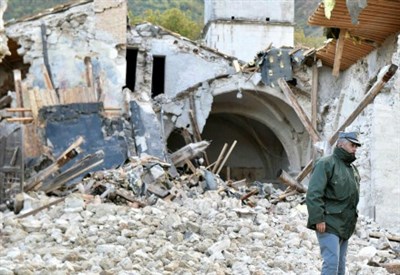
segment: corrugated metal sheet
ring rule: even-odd
[[[336,0],[336,3],[329,19],[325,17],[324,4],[320,3],[318,7],[308,19],[308,23],[311,25],[342,29],[347,30],[347,34],[345,39],[343,52],[340,69],[344,70],[382,44],[387,37],[400,31],[400,0],[368,0],[368,6],[361,11],[358,18],[358,24],[352,24],[351,18],[345,0]],[[333,39],[323,47],[317,50],[317,58],[321,59],[324,65],[333,67],[335,57],[336,39]]]

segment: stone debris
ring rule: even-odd
[[[320,274],[321,262],[317,240],[314,232],[306,228],[307,211],[300,196],[290,201],[273,204],[263,196],[252,196],[255,207],[249,207],[240,199],[219,190],[202,191],[201,185],[190,187],[186,183],[186,188],[172,202],[155,196],[153,203],[140,207],[131,203],[120,204],[112,203],[98,195],[89,195],[76,192],[68,195],[65,200],[35,214],[18,218],[33,209],[29,207],[48,204],[55,199],[47,196],[42,192],[24,194],[30,201],[18,216],[11,212],[0,212],[0,233],[2,241],[0,245],[0,274],[268,274]],[[350,239],[348,254],[348,274],[376,275],[390,273],[381,266],[388,262],[400,262],[399,251],[395,249],[397,243],[380,238],[369,238],[369,232],[385,232],[378,225],[364,217],[360,217],[355,235]],[[103,181],[113,183],[112,175],[120,179],[119,183],[129,184],[127,172],[121,169],[118,175],[115,171],[104,173]],[[269,185],[268,190],[278,191]],[[93,176],[89,181],[99,179]]]

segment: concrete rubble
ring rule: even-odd
[[[316,237],[313,231],[306,229],[306,209],[299,199],[274,205],[266,198],[256,198],[257,207],[252,208],[242,204],[240,200],[217,190],[203,192],[198,188],[186,188],[185,192],[173,202],[157,199],[143,208],[137,208],[132,205],[103,202],[100,196],[90,196],[80,193],[71,194],[62,202],[36,214],[21,218],[16,217],[12,212],[0,213],[0,232],[2,241],[0,245],[0,274],[217,274],[320,274],[321,261]],[[390,273],[383,267],[387,261],[399,261],[399,242],[390,242],[384,238],[369,238],[369,232],[385,232],[378,225],[362,216],[358,223],[356,233],[350,240],[348,255],[348,274],[379,275]],[[53,200],[42,193],[33,193],[24,197],[28,203],[21,213],[29,211]]]

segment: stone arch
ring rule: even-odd
[[[299,119],[280,90],[272,87],[254,84],[252,79],[248,79],[248,75],[239,74],[208,80],[206,85],[198,85],[187,90],[193,93],[204,93],[205,89],[210,92],[213,98],[211,109],[206,119],[204,129],[201,125],[203,139],[212,140],[212,143],[219,139],[218,147],[208,148],[214,152],[207,152],[215,158],[222,148],[221,140],[225,139],[227,143],[233,140],[226,135],[234,135],[248,141],[248,147],[241,150],[254,153],[254,157],[259,159],[259,166],[265,166],[276,162],[279,156],[273,160],[268,160],[268,152],[272,155],[260,140],[267,139],[272,139],[272,151],[277,152],[287,160],[279,163],[287,167],[281,167],[295,174],[300,171],[305,162],[304,158],[308,155],[310,141],[308,135]],[[268,178],[276,178],[276,173],[272,176],[269,170]],[[207,129],[211,123],[214,130]],[[284,152],[280,153],[278,146],[282,148]],[[229,132],[224,134],[224,128]],[[236,127],[236,132],[231,129]],[[259,151],[258,156],[254,152]],[[216,160],[210,159],[210,163]],[[256,143],[260,144],[257,149]]]

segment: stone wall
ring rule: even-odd
[[[7,44],[7,38],[5,35],[5,33],[3,21],[3,15],[5,11],[7,8],[7,1],[5,0],[0,0],[0,62],[1,62],[5,55],[9,55],[10,53]]]
[[[79,86],[86,86],[85,79],[85,66],[84,61],[85,57],[90,57],[92,62],[94,79],[101,78],[106,101],[109,106],[120,106],[122,99],[121,89],[125,83],[125,70],[126,66],[125,55],[126,27],[125,20],[118,19],[122,24],[115,21],[115,14],[126,14],[126,1],[115,1],[111,2],[95,1],[81,5],[77,5],[58,13],[50,13],[34,20],[21,21],[6,26],[6,33],[8,37],[16,41],[20,46],[17,53],[22,56],[25,63],[30,63],[30,68],[28,76],[24,81],[28,89],[35,87],[44,88],[45,86],[42,67],[44,63],[44,57],[41,25],[44,25],[48,59],[50,66],[50,72],[56,89],[64,89]]]

